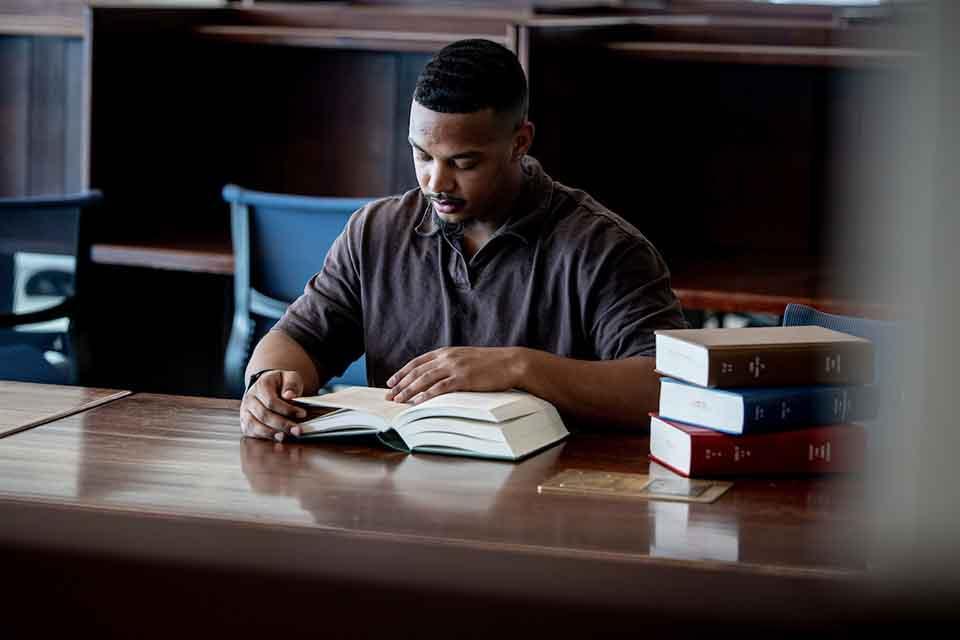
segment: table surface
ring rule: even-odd
[[[283,444],[240,438],[237,401],[139,394],[0,440],[0,500],[172,517],[444,543],[473,547],[522,549],[562,555],[707,562],[749,571],[849,576],[865,569],[862,481],[858,476],[738,479],[731,490],[712,505],[606,497],[538,493],[538,484],[565,468],[672,475],[647,459],[648,439],[637,435],[577,433],[565,442],[517,464],[422,454],[408,455],[361,443]]]
[[[27,383],[0,380],[0,438],[78,412],[98,406],[129,395],[129,391]]]
[[[238,637],[261,637],[281,622],[290,633],[315,633],[316,617],[257,614],[277,607],[250,607],[251,593],[275,594],[280,607],[306,593],[318,594],[312,605],[332,636],[376,637],[395,632],[397,620],[426,605],[431,625],[415,627],[418,636],[484,637],[537,620],[538,629],[555,637],[583,637],[643,628],[660,634],[681,624],[693,633],[748,621],[753,634],[767,636],[787,629],[834,630],[875,623],[878,606],[869,594],[868,532],[863,479],[856,475],[736,479],[733,488],[712,504],[537,493],[540,483],[567,468],[672,475],[647,459],[649,440],[642,434],[583,432],[518,464],[422,454],[409,455],[362,443],[282,444],[240,437],[237,400],[136,394],[0,439],[0,560],[7,572],[0,598],[25,612],[24,633],[38,620],[66,634],[78,620],[93,631],[104,623],[121,635],[133,625],[160,639],[186,627]],[[207,603],[206,607],[174,608],[149,626],[142,624],[173,591],[184,601]],[[30,596],[38,591],[55,594],[63,618],[45,619],[45,600]],[[109,617],[87,618],[105,602],[111,603]]]

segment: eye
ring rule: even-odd
[[[469,170],[473,169],[478,165],[478,161],[472,159],[468,160],[459,160],[455,162],[456,168],[462,170]]]
[[[414,155],[415,159],[419,161],[425,161],[423,162],[429,161],[432,159],[429,155],[418,149],[414,149]]]

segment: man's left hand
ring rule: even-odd
[[[456,391],[500,391],[518,387],[522,378],[526,360],[525,355],[528,350],[516,347],[446,347],[428,352],[410,361],[386,382],[390,390],[387,395],[388,400],[418,404],[440,394]]]

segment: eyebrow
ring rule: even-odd
[[[468,159],[475,159],[482,156],[482,152],[478,151],[466,151],[450,157],[449,160]],[[412,138],[408,137],[409,144],[426,155],[431,155],[417,144]]]

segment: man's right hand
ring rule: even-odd
[[[244,395],[241,404],[241,430],[244,436],[282,441],[287,433],[296,436],[300,435],[300,427],[292,419],[303,419],[307,412],[288,401],[303,395],[304,383],[302,376],[295,371],[275,370],[263,373]]]

